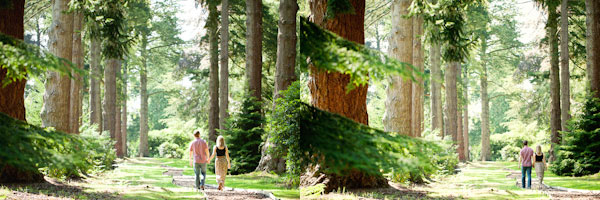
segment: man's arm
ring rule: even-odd
[[[209,158],[210,156],[210,154],[208,148],[208,144],[206,148],[205,147],[206,158]]]
[[[193,167],[193,152],[190,148],[189,155],[190,153],[190,162],[189,162],[191,167]]]
[[[519,168],[522,164],[522,154],[523,153],[519,152]]]

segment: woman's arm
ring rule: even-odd
[[[226,150],[225,154],[226,152],[226,156],[228,164],[228,169],[230,169],[231,168],[230,159],[228,151],[228,149],[226,146],[225,150]]]
[[[209,159],[208,160],[209,164],[214,157],[215,157],[216,151],[216,146],[213,147],[213,152]]]

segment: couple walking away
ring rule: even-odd
[[[536,173],[539,181],[540,187],[541,189],[543,183],[544,171],[546,167],[546,161],[540,145],[537,145],[535,155],[533,150],[528,147],[528,141],[524,140],[523,143],[524,147],[520,152],[519,162],[521,167],[522,177],[522,187],[525,188],[525,179],[527,174],[528,180],[527,188],[531,190],[531,171],[532,167],[535,168]],[[536,163],[532,163],[533,160]]]
[[[219,190],[223,189],[227,172],[227,169],[231,168],[228,149],[222,136],[218,136],[217,140],[217,144],[213,147],[212,156],[209,152],[208,146],[205,140],[200,138],[200,131],[196,130],[194,133],[195,140],[191,143],[189,148],[190,154],[190,166],[193,167],[195,174],[195,188],[204,190],[204,186],[206,175],[207,164],[214,158],[216,153],[215,168],[215,172]],[[202,177],[200,180],[200,174]]]

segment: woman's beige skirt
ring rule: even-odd
[[[539,181],[540,185],[544,182],[543,181],[545,167],[543,162],[535,162],[535,171]]]
[[[216,160],[215,161],[215,169],[216,179],[218,183],[224,183],[226,175],[227,175],[227,170],[228,164],[227,160],[225,156],[217,156]]]

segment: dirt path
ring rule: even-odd
[[[277,199],[272,193],[258,190],[250,190],[234,188],[225,187],[223,191],[219,191],[215,185],[206,185],[205,189],[206,190],[202,191],[205,195],[207,199],[214,200],[252,200],[273,199]],[[183,187],[194,188],[195,184],[195,178],[192,176],[184,176],[182,169],[174,168],[168,168],[163,166],[167,171],[162,174],[167,175],[173,176],[173,184]]]
[[[540,190],[547,194],[551,199],[576,199],[581,200],[596,199],[600,199],[600,193],[581,191],[568,191],[563,189],[559,189],[554,187],[549,187],[545,184],[541,184],[537,178],[532,178],[531,183],[531,188],[536,190]],[[522,182],[522,176],[521,172],[509,170],[510,169],[504,169],[511,172],[507,176],[508,179],[514,179],[517,187],[522,187],[521,180]]]

